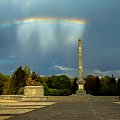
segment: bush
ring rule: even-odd
[[[60,91],[60,95],[63,96],[70,96],[68,95],[72,94],[71,90],[69,89],[61,89]]]
[[[60,94],[60,90],[56,89],[50,89],[49,87],[48,91],[48,95],[51,96],[59,96]]]
[[[18,95],[23,95],[24,93],[24,87],[21,87],[18,92]]]
[[[42,83],[44,90],[44,95],[47,96],[48,94],[48,87],[46,83],[44,81],[43,84]]]

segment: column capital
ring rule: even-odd
[[[80,39],[79,37],[78,42],[82,42],[81,37]]]

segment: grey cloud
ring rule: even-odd
[[[71,68],[58,65],[54,65],[55,70],[56,69],[58,69],[62,72],[55,74],[56,75],[65,74],[69,76],[70,77],[77,77],[78,70],[74,68]]]
[[[114,75],[115,77],[119,77],[120,75],[120,70],[105,71],[95,70],[92,72],[90,72],[94,75],[96,75],[102,77],[107,75],[111,76]]]
[[[54,68],[60,69],[62,71],[72,71],[77,72],[77,70],[73,68],[69,68],[57,65],[55,65]]]

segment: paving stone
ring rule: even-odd
[[[105,100],[104,102],[103,97],[101,101],[101,99],[94,100],[94,96],[92,99],[88,100],[77,100],[77,102],[75,96],[74,99],[65,101],[58,101],[57,103],[51,104],[50,105],[46,104],[44,107],[40,108],[38,107],[40,104],[37,106],[37,102],[33,104],[32,108],[30,103],[29,102],[27,107],[23,106],[28,104],[26,103],[21,103],[22,106],[18,107],[19,108],[14,107],[14,110],[19,109],[20,111],[22,107],[24,109],[26,110],[27,108],[31,110],[26,113],[18,114],[12,114],[13,117],[12,118],[8,118],[8,120],[44,120],[120,120],[120,106],[119,101],[111,100]],[[2,106],[1,109],[5,109],[4,107],[6,106]],[[37,107],[35,109],[34,105],[35,106]],[[2,116],[1,114],[2,118],[3,118],[3,113]],[[21,104],[15,103],[19,105]],[[6,115],[9,116],[9,115],[10,114]],[[10,108],[5,108],[8,109]],[[13,109],[12,107],[11,110]],[[42,105],[43,107],[43,104]],[[34,111],[33,109],[34,108]]]

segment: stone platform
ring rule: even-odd
[[[81,96],[85,96],[86,95],[86,91],[84,89],[80,89],[76,91],[76,95]]]
[[[26,86],[24,89],[24,96],[22,96],[21,101],[44,101],[48,98],[45,96],[44,95],[44,91],[43,86]]]
[[[43,97],[44,95],[44,91],[43,86],[25,86],[24,91],[24,96],[29,97]]]
[[[2,95],[1,94],[0,99],[10,100],[25,101],[46,101],[47,97],[48,96],[44,96],[44,91],[43,86],[26,86],[24,89],[24,95]]]
[[[67,96],[61,97],[63,96],[55,97],[50,96],[53,98],[57,100],[61,100],[54,103],[55,102],[30,102],[6,103],[0,102],[0,120],[5,120],[3,119],[10,118],[6,120],[10,120],[52,120],[119,120],[120,118],[120,101],[118,98],[118,96],[110,97],[112,96],[108,97],[102,96],[103,97],[95,96],[97,97],[92,96],[88,97],[82,96]]]
[[[47,96],[37,97],[32,97],[22,96],[21,101],[46,101],[47,100]]]

